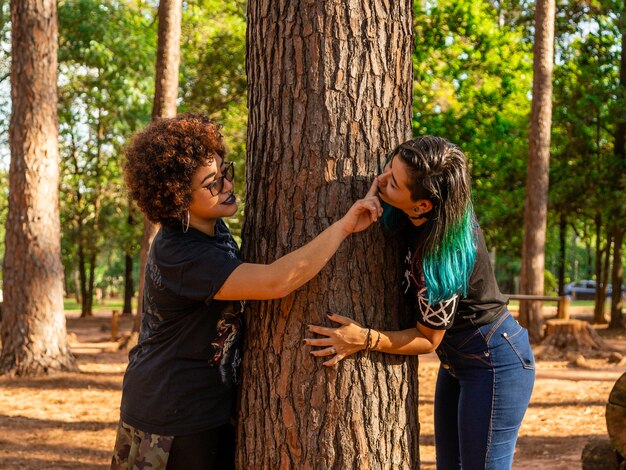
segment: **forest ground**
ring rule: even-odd
[[[73,339],[72,344],[81,372],[60,374],[47,377],[10,379],[0,376],[0,469],[108,469],[118,420],[121,381],[127,362],[127,353],[118,350],[118,343],[110,340],[110,312],[99,311],[94,318],[79,319],[76,312],[68,312],[68,330]],[[609,365],[606,360],[588,360],[586,369],[573,367],[568,361],[538,361],[536,382],[530,406],[521,430],[513,469],[548,469],[552,470],[579,469],[582,448],[592,437],[606,437],[605,410],[606,402],[614,383],[626,370],[626,366]],[[438,362],[435,354],[420,359],[420,418],[421,426],[420,451],[423,470],[435,469],[432,413],[434,386]],[[598,328],[598,333],[626,354],[626,335],[613,333],[603,328]],[[589,320],[592,307],[572,307],[572,316]],[[121,318],[121,333],[130,331],[131,318]],[[546,317],[553,315],[553,310],[546,308]]]

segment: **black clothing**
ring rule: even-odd
[[[238,366],[241,357],[240,348],[243,303],[212,299],[236,267],[241,264],[238,247],[225,224],[217,219],[214,236],[209,236],[190,227],[186,234],[180,228],[162,227],[153,240],[146,268],[141,327],[138,344],[129,353],[130,362],[124,376],[121,415],[123,421],[143,431],[161,435],[189,435],[221,426],[229,422],[234,401]]]
[[[419,241],[419,230],[414,230],[412,238],[405,261],[405,273],[403,281],[403,292],[417,298],[417,321],[424,326],[436,330],[459,331],[491,323],[507,310],[508,298],[500,292],[495,278],[482,232],[476,225],[475,233],[476,258],[468,289],[467,296],[456,295],[435,305],[429,305],[428,300],[428,293],[420,266],[415,266],[413,255],[416,245]]]
[[[216,428],[190,435],[178,436],[174,438],[167,463],[166,470],[235,470],[235,429],[230,423]]]

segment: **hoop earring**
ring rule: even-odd
[[[181,218],[181,221],[183,233],[187,233],[189,227],[190,221],[190,214],[188,209],[183,215]],[[186,223],[185,220],[185,213],[186,215]]]

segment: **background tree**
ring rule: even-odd
[[[131,267],[125,274],[132,276],[132,259],[138,242],[128,243],[128,237],[137,234],[136,226],[127,224],[132,208],[128,204],[121,178],[121,149],[128,135],[149,120],[148,97],[154,92],[152,74],[155,46],[155,36],[150,17],[142,10],[127,3],[89,0],[67,0],[60,3],[59,16],[61,31],[59,56],[60,62],[60,103],[59,112],[61,135],[62,173],[62,193],[61,204],[63,224],[64,257],[67,277],[71,279],[77,274],[83,316],[91,316],[95,289],[106,265],[105,260],[114,252],[122,252],[127,265],[130,257]],[[107,276],[100,288],[122,287],[116,276]]]
[[[182,0],[160,0],[158,11],[158,45],[156,61],[156,78],[155,91],[152,115],[153,120],[175,116],[177,108],[178,85],[180,58],[180,48]],[[141,311],[143,299],[144,279],[145,268],[151,242],[158,230],[158,226],[152,223],[144,215],[140,254],[140,266],[138,288],[138,308],[133,327],[135,334],[139,331],[141,319]]]
[[[548,181],[552,110],[552,71],[554,59],[554,36],[555,4],[554,0],[538,0],[535,9],[535,26],[532,109],[530,125],[528,163],[524,217],[524,235],[522,249],[522,263],[520,289],[522,293],[540,295],[544,293],[545,242],[546,234]],[[527,301],[520,304],[519,320],[522,325],[528,328],[531,340],[536,341],[541,340],[543,323],[542,303],[537,301]]]
[[[61,257],[58,194],[59,168],[57,107],[57,2],[50,0],[11,1],[12,45],[11,88],[12,112],[10,126],[11,155],[9,205],[5,243],[6,249],[3,265],[3,279],[4,299],[0,332],[2,340],[2,353],[0,357],[0,372],[21,375],[47,373],[57,370],[72,370],[76,368],[74,359],[68,347],[63,306],[63,272]]]
[[[622,291],[624,272],[622,260],[623,254],[624,235],[626,228],[626,211],[624,207],[624,190],[626,186],[626,86],[626,2],[617,2],[617,6],[621,3],[621,11],[617,11],[617,23],[620,31],[617,37],[621,37],[621,44],[619,74],[619,83],[615,111],[615,123],[614,154],[613,163],[611,167],[611,183],[613,194],[611,209],[612,221],[610,228],[613,242],[613,259],[611,280],[612,284],[612,291],[610,318],[610,327],[623,329],[624,325],[622,309],[623,302]]]
[[[249,109],[246,216],[243,233],[245,260],[266,263],[300,246],[340,217],[355,199],[364,195],[387,152],[411,136],[412,34],[411,2],[309,3],[280,2],[249,2],[248,51]],[[343,361],[336,369],[326,369],[300,345],[308,323],[324,323],[326,311],[342,312],[367,325],[388,329],[414,324],[400,292],[402,254],[389,236],[384,238],[378,226],[350,238],[322,272],[305,287],[283,299],[252,304],[246,313],[247,331],[239,427],[238,468],[416,468],[419,464],[416,359],[388,355],[356,356]]]
[[[532,74],[532,60],[531,47],[518,27],[501,21],[506,11],[502,5],[498,11],[488,1],[452,0],[441,0],[431,3],[415,2],[416,47],[414,54],[415,75],[413,129],[416,134],[442,135],[461,146],[470,160],[475,208],[488,244],[498,256],[493,260],[500,285],[504,292],[517,292],[515,278],[519,273],[520,230],[523,208],[525,158],[527,154],[527,127],[530,104],[528,96]]]

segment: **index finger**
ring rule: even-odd
[[[372,184],[365,197],[376,196],[378,193],[378,181],[377,177],[375,177]]]

